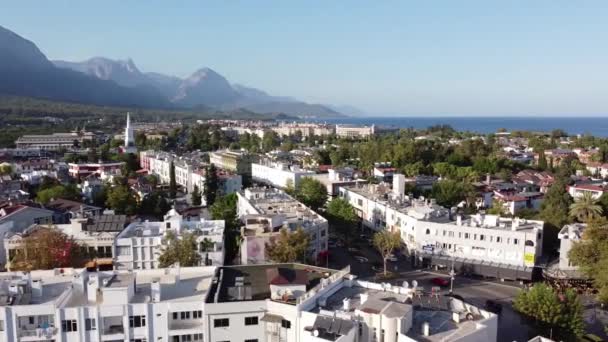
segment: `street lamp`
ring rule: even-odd
[[[452,258],[452,263],[450,273],[449,271],[450,279],[450,286],[449,293],[452,294],[453,292],[453,283],[455,274],[454,267],[454,261]]]

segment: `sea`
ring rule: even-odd
[[[500,128],[509,131],[522,130],[538,132],[550,132],[555,129],[561,129],[571,135],[590,134],[599,137],[608,137],[608,114],[607,116],[583,117],[493,117],[461,116],[427,117],[415,116],[391,117],[356,117],[352,116],[339,118],[315,120],[319,122],[324,122],[332,124],[375,125],[381,127],[424,129],[434,125],[447,124],[459,131],[467,131],[484,134],[497,132]]]

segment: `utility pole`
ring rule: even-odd
[[[450,286],[449,293],[452,294],[453,292],[453,285],[455,273],[454,268],[454,260],[452,257],[452,261],[450,273],[449,272],[450,278]]]

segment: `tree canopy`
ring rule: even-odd
[[[593,218],[597,218],[601,216],[603,212],[603,208],[593,196],[593,193],[585,191],[582,195],[574,200],[574,203],[571,204],[569,212],[570,216],[576,218],[580,222],[587,222]]]
[[[375,233],[373,237],[373,244],[383,257],[384,267],[384,275],[388,274],[387,273],[387,260],[394,250],[398,249],[401,245],[401,238],[399,232],[391,232],[387,230],[382,230],[382,231]]]
[[[13,272],[17,270],[24,271],[70,267],[83,267],[88,258],[82,247],[72,238],[55,228],[51,227],[41,227],[32,232],[23,239],[22,247],[10,261],[10,268]]]
[[[81,196],[80,192],[77,187],[73,183],[68,185],[56,185],[49,188],[44,189],[38,192],[36,198],[37,202],[43,204],[47,204],[53,199],[62,199],[79,201],[81,200]]]
[[[601,302],[608,304],[608,271],[608,241],[608,223],[605,218],[592,220],[588,225],[583,232],[583,240],[574,244],[568,255],[573,264],[579,266],[580,270],[594,281],[594,285],[598,290],[598,297]]]
[[[325,215],[329,221],[336,230],[339,235],[341,235],[344,241],[351,241],[354,232],[357,227],[357,224],[359,220],[354,208],[348,201],[342,198],[335,198],[328,203]]]
[[[133,194],[130,188],[126,185],[121,184],[119,185],[115,185],[110,188],[107,193],[106,206],[109,208],[114,210],[116,214],[135,215],[137,208],[137,203]]]
[[[312,209],[317,210],[323,206],[327,200],[327,190],[325,186],[319,181],[313,178],[309,177],[305,177],[300,180],[299,184],[295,187],[295,195],[296,199]]]
[[[300,227],[293,232],[289,232],[286,228],[281,229],[279,236],[273,239],[268,243],[266,245],[266,251],[268,258],[274,262],[279,263],[301,262],[305,262],[307,257],[308,257],[307,252],[309,244],[309,238],[307,233]]]
[[[198,266],[200,262],[200,256],[198,253],[198,247],[195,236],[191,233],[187,232],[182,232],[178,238],[173,231],[169,231],[163,240],[163,249],[161,254],[159,257],[159,263],[161,268],[169,267],[176,263],[183,267]]]
[[[206,201],[206,206],[212,206],[214,203],[218,195],[219,185],[219,179],[217,175],[217,170],[214,164],[210,164],[206,169],[205,176],[205,186],[204,190]]]
[[[543,247],[545,251],[553,253],[557,247],[558,240],[557,235],[560,229],[566,224],[570,222],[569,211],[572,199],[566,190],[566,180],[560,177],[558,177],[545,194],[544,199],[540,207],[539,218],[545,222],[544,231]]]
[[[522,290],[515,299],[513,306],[516,311],[525,316],[528,320],[532,321],[539,334],[547,337],[552,336],[553,339],[572,340],[577,336],[581,336],[584,332],[583,308],[574,290],[570,289],[566,289],[563,293],[558,293],[547,284],[538,283],[528,290]]]

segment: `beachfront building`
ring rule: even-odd
[[[341,125],[335,125],[335,133],[338,137],[347,138],[366,138],[375,135],[375,125],[367,126],[359,126],[343,124]]]
[[[313,261],[327,262],[328,221],[318,214],[281,190],[261,188],[248,188],[241,192],[237,192],[238,199],[237,214],[242,223],[241,234],[243,238],[241,245],[241,264],[252,264],[268,262],[266,251],[266,244],[279,235],[282,228],[291,231],[301,228],[309,235],[309,243],[308,256]]]
[[[183,233],[191,233],[196,237],[197,247],[201,265],[224,265],[224,234],[225,222],[221,220],[205,220],[191,221],[183,218],[175,209],[171,209],[164,217],[163,221],[148,221],[131,223],[116,237],[114,245],[115,265],[116,269],[148,269],[160,267],[159,258],[167,246],[166,236],[173,233],[178,239]]]

